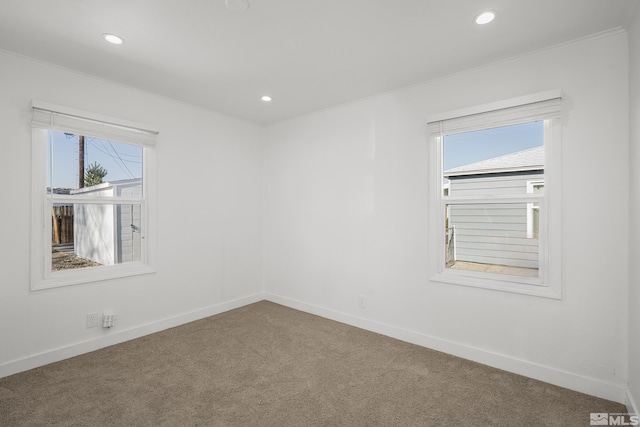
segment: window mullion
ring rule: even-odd
[[[442,196],[442,201],[445,205],[474,204],[493,204],[516,203],[535,203],[543,200],[544,194],[524,193],[526,194],[491,195],[475,197],[471,196]]]
[[[87,196],[77,197],[53,196],[51,199],[53,204],[107,204],[112,205],[123,204],[130,204],[141,205],[145,199],[142,198],[134,198],[117,196],[113,197],[85,197]]]

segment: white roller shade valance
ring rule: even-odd
[[[470,132],[496,127],[497,122],[500,127],[541,120],[561,118],[561,92],[557,90],[527,97],[518,98],[497,104],[489,105],[468,110],[463,110],[439,115],[428,120],[429,133],[432,137],[436,136]]]
[[[48,129],[122,142],[148,146],[154,146],[156,142],[158,131],[146,125],[125,120],[85,112],[66,107],[59,106],[39,101],[33,101],[33,109],[32,128]]]

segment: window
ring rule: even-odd
[[[560,298],[560,172],[560,90],[539,94],[430,117],[428,124],[430,137],[431,197],[431,230],[435,238],[430,253],[434,281]]]
[[[539,239],[539,203],[535,202],[531,202],[527,204],[527,238],[532,239]],[[542,194],[544,190],[544,181],[541,180],[527,181],[527,193]]]
[[[153,272],[152,223],[150,204],[153,200],[153,148],[157,132],[147,126],[36,101],[33,102],[32,216],[32,273],[31,286],[34,290]]]

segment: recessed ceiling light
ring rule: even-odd
[[[116,35],[106,33],[102,35],[105,40],[110,43],[114,44],[119,45],[124,43],[124,39]]]
[[[481,25],[483,25],[489,23],[494,20],[495,16],[496,18],[496,13],[492,11],[485,11],[476,16],[475,20],[476,24]]]
[[[261,97],[261,100],[265,102],[269,102],[272,101],[272,97],[267,95],[265,95]]]
[[[233,12],[242,13],[247,11],[249,7],[249,3],[248,0],[225,0],[225,5],[227,9]]]

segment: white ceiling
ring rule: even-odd
[[[249,0],[250,8],[243,14],[226,9],[224,0],[0,0],[0,48],[259,123],[269,123],[439,77],[454,72],[618,27],[625,27],[637,0]],[[497,19],[489,25],[479,26],[473,22],[474,15],[488,8],[498,11]],[[125,44],[118,46],[108,44],[100,37],[104,33],[113,33],[125,38]],[[264,93],[274,98],[269,105],[259,100]]]

